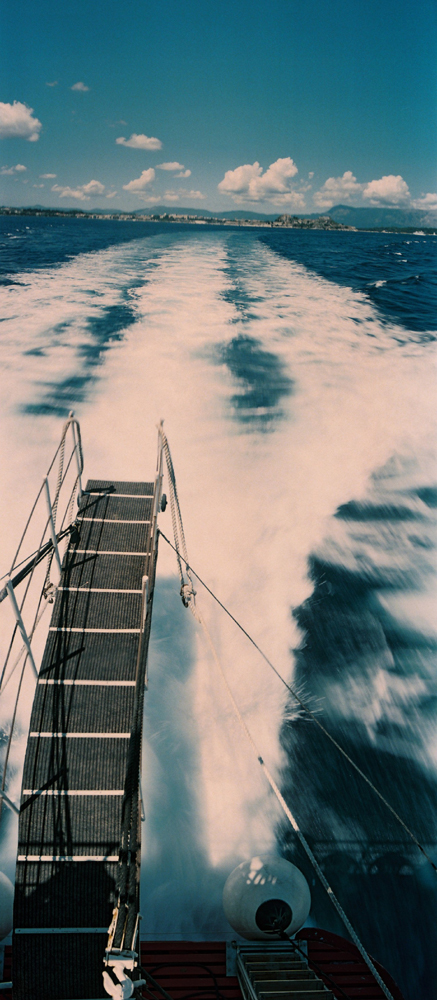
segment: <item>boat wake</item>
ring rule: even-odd
[[[348,751],[402,814],[405,801],[408,822],[427,843],[434,842],[435,741],[429,709],[435,686],[430,663],[436,645],[431,625],[435,484],[430,459],[433,443],[431,343],[380,317],[370,299],[276,254],[249,231],[185,232],[176,230],[81,256],[46,270],[14,276],[21,284],[11,285],[0,360],[8,375],[2,405],[1,457],[6,473],[2,499],[3,523],[22,523],[64,413],[73,407],[81,419],[87,475],[146,479],[155,449],[155,423],[164,416],[176,470],[189,550],[193,565],[274,662],[285,679],[293,681]],[[147,808],[143,854],[143,934],[217,939],[228,934],[219,899],[225,876],[245,857],[281,848],[295,858],[295,848],[246,746],[202,639],[180,602],[173,556],[161,542],[146,703],[143,772]],[[289,708],[285,690],[211,600],[199,592],[199,600],[241,710],[270,768],[277,774],[304,829],[319,847],[333,883],[372,952],[393,970],[406,946],[396,901],[408,882],[418,893],[414,909],[429,903],[428,874],[404,843],[404,835],[352,779],[306,721]],[[10,786],[17,798],[26,716],[23,709]],[[417,942],[412,934],[412,953],[405,960],[405,982],[419,982]],[[9,817],[1,845],[13,866],[15,825]],[[317,919],[333,931],[339,928],[315,892]],[[390,922],[389,955],[379,953],[383,921]],[[4,537],[5,568],[15,538]],[[170,522],[164,513],[161,527],[168,534]],[[413,888],[404,897],[412,906]]]

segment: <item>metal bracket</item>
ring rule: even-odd
[[[123,963],[123,968],[126,969],[133,970],[137,965],[138,952],[134,951],[120,950],[116,949],[105,953],[104,963],[106,966],[113,967],[118,964]]]

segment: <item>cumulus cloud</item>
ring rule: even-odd
[[[348,203],[365,200],[373,206],[405,206],[420,207],[411,200],[408,185],[400,175],[386,175],[378,179],[362,183],[357,182],[357,179],[349,169],[340,177],[331,177],[327,179],[319,191],[315,192],[313,197],[314,203],[318,208],[327,209],[338,203]]]
[[[81,81],[79,81],[73,85],[69,88],[73,91],[86,92],[90,90],[90,88]]]
[[[113,191],[106,194],[106,198],[111,199],[116,196],[118,192],[117,191]]]
[[[144,150],[158,150],[162,148],[162,143],[157,137],[149,137],[143,134],[139,134],[133,133],[128,140],[124,137],[119,137],[115,140],[117,144],[132,148]]]
[[[39,175],[41,179],[55,179],[57,175],[54,173],[46,173],[42,175]]]
[[[26,166],[20,164],[15,165],[17,166],[6,167],[8,166],[3,166],[0,171],[0,175],[12,175],[17,172],[23,172],[27,170]]]
[[[418,209],[433,210],[437,210],[437,193],[429,193],[425,194],[422,194],[422,196],[412,201],[411,206]]]
[[[363,197],[369,200],[372,205],[395,205],[404,204],[408,202],[410,198],[410,192],[407,184],[400,175],[387,175],[377,180],[373,180],[365,185],[363,191]]]
[[[85,195],[81,187],[75,189],[68,186],[53,185],[51,190],[59,193],[59,198],[71,198],[82,201],[89,200]]]
[[[340,177],[331,177],[327,179],[321,189],[314,193],[313,199],[315,204],[318,208],[330,208],[337,203],[349,202],[361,194],[364,186],[358,182],[352,171],[348,170]]]
[[[33,188],[37,188],[39,189],[44,188],[44,184],[33,184]]]
[[[152,167],[146,170],[143,170],[139,178],[134,179],[127,184],[122,186],[124,190],[134,192],[142,192],[155,178],[155,171]]]
[[[175,175],[176,178],[181,179],[186,179],[191,176],[191,170],[187,169],[184,169],[184,165],[179,163],[176,160],[171,162],[167,162],[157,165],[157,169],[174,172],[179,171]]]
[[[105,190],[105,186],[96,180],[92,180],[86,184],[73,188],[69,186],[63,186],[56,184],[52,186],[51,190],[59,193],[59,198],[71,198],[82,201],[88,200],[89,202],[91,196],[99,196],[103,194]]]
[[[256,161],[252,164],[246,164],[226,172],[224,177],[218,186],[220,192],[231,196],[236,203],[269,201],[276,205],[292,205],[296,207],[304,207],[304,199],[301,193],[292,188],[292,179],[298,172],[297,166],[290,157],[280,158],[269,166],[264,173],[260,164]]]
[[[51,82],[46,82],[46,86],[50,87],[54,87],[58,85],[58,81],[56,80]]]
[[[39,140],[39,133],[42,127],[42,123],[35,117],[33,117],[33,109],[18,101],[14,101],[13,104],[0,102],[0,138],[22,138],[32,142]]]
[[[106,186],[96,180],[91,180],[91,181],[81,187],[85,195],[103,195]]]

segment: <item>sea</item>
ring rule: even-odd
[[[273,662],[277,670],[378,789],[437,863],[436,602],[436,237],[422,234],[325,231],[22,216],[0,218],[1,363],[0,495],[2,572],[6,572],[28,513],[71,409],[81,422],[86,478],[151,479],[155,469],[157,424],[163,419],[173,459],[191,566]],[[224,880],[237,864],[256,855],[281,854],[304,870],[313,896],[309,924],[344,934],[340,921],[274,798],[236,716],[201,630],[181,602],[174,554],[161,537],[144,720],[143,789],[142,937],[220,941],[234,936],[220,906]],[[407,1000],[432,1000],[437,994],[437,874],[400,824],[312,720],[199,582],[196,598],[244,720],[348,916],[369,952],[391,972]],[[17,801],[34,683],[27,667],[15,728],[6,788]],[[13,881],[17,830],[16,815],[4,807],[0,835],[0,867]],[[9,730],[16,689],[12,678],[0,709],[3,749]],[[161,516],[160,529],[172,539],[170,509]],[[42,649],[48,623],[44,621],[37,641]],[[8,629],[3,628],[2,651],[7,651]]]

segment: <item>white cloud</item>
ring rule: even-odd
[[[173,161],[171,162],[165,162],[161,164],[157,164],[157,169],[168,171],[181,171],[184,169],[184,165],[179,163],[178,161]]]
[[[59,185],[53,185],[51,190],[59,193],[59,198],[71,198],[82,201],[89,200],[85,195],[82,188],[78,188],[74,189],[68,186],[63,187]]]
[[[413,208],[429,210],[437,210],[437,193],[427,193],[416,199],[411,202]]]
[[[46,82],[46,86],[50,87],[54,87],[58,85],[58,81],[56,80],[51,82]]]
[[[106,198],[111,199],[116,196],[118,192],[117,191],[113,191],[106,194]]]
[[[8,167],[5,166],[1,168],[0,173],[2,175],[12,175],[17,172],[23,172],[27,170],[25,166],[21,164],[17,164],[16,166]]]
[[[143,134],[139,134],[133,133],[129,139],[122,137],[116,138],[116,144],[122,145],[131,148],[146,150],[158,150],[162,148],[162,143],[157,137],[149,137]]]
[[[33,184],[33,188],[40,188],[38,189],[44,188],[44,184]]]
[[[33,109],[18,101],[14,101],[12,104],[0,102],[0,138],[22,138],[33,142],[38,140],[42,124],[37,118],[33,117]]]
[[[331,177],[327,179],[320,190],[314,193],[313,199],[315,205],[319,208],[331,208],[334,204],[348,202],[353,198],[362,194],[363,185],[358,182],[352,171],[348,170],[340,177]]]
[[[184,165],[179,163],[176,160],[171,162],[167,162],[157,165],[157,169],[174,172],[179,171],[175,175],[176,178],[181,179],[186,179],[191,176],[191,170],[187,169],[184,169]]]
[[[82,201],[90,200],[90,196],[98,196],[103,194],[105,190],[105,186],[96,180],[92,180],[86,184],[73,189],[69,186],[61,186],[57,184],[53,185],[51,190],[59,193],[59,198],[71,198]]]
[[[85,195],[103,195],[106,186],[95,180],[91,180],[91,181],[84,185],[82,185],[82,189]]]
[[[308,178],[311,180],[314,176],[314,171],[310,171],[308,175]]]
[[[364,198],[369,199],[372,205],[396,205],[408,203],[410,196],[409,187],[400,175],[386,175],[379,179],[371,181],[365,185],[362,193]]]
[[[280,158],[269,166],[263,175],[261,167],[257,161],[252,164],[246,164],[226,172],[223,180],[219,183],[218,188],[221,193],[230,195],[236,203],[269,201],[277,205],[292,205],[296,207],[304,207],[304,199],[301,193],[292,188],[292,179],[298,172],[297,166],[290,157]]]
[[[90,88],[81,81],[79,81],[73,85],[69,88],[73,91],[86,92],[90,90]]]
[[[42,179],[55,179],[57,175],[54,173],[46,173],[42,175],[40,175],[41,180]]]
[[[142,172],[139,178],[135,179],[123,186],[123,190],[134,192],[142,192],[155,178],[155,171],[152,167],[143,171]]]

